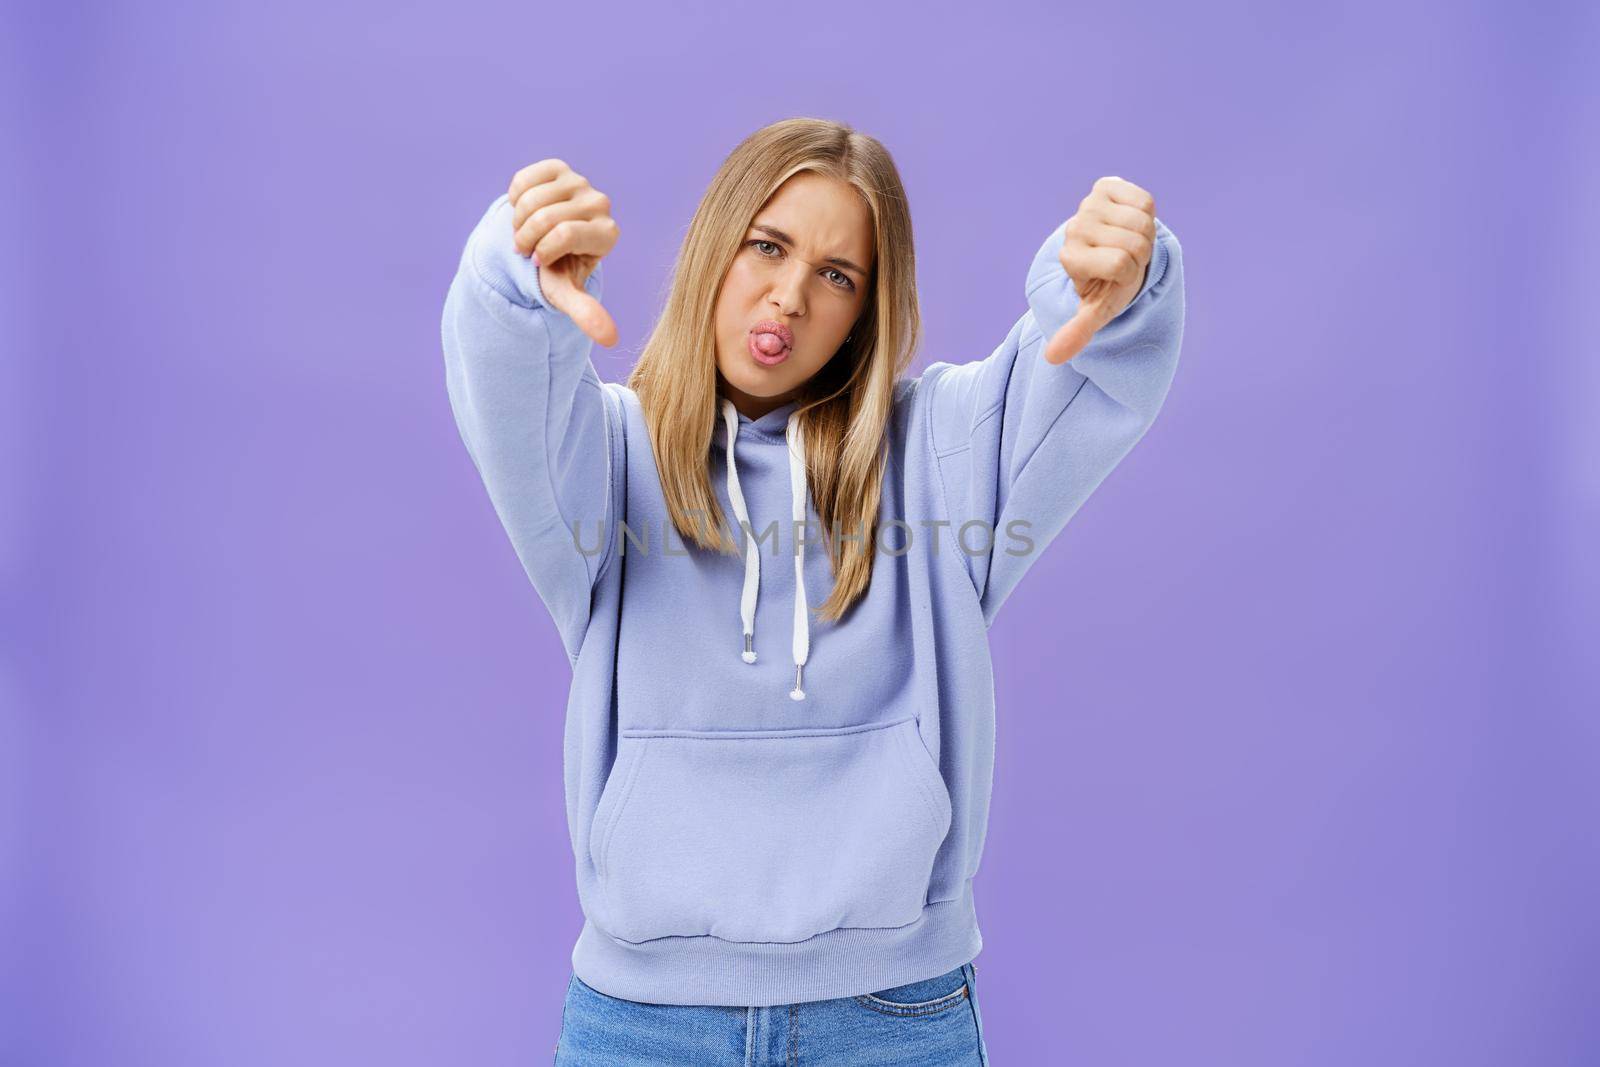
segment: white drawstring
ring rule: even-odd
[[[741,598],[741,615],[743,624],[744,646],[742,657],[746,663],[755,663],[757,658],[753,646],[753,630],[759,579],[759,553],[756,541],[748,532],[750,525],[748,512],[739,482],[734,457],[734,444],[737,434],[738,416],[733,404],[725,398],[722,402],[727,438],[727,488],[738,522],[746,532],[745,573]]]
[[[785,427],[791,490],[792,517],[797,524],[796,534],[793,658],[796,666],[796,683],[789,695],[793,700],[804,700],[803,667],[809,655],[809,618],[804,582],[804,537],[807,497],[804,443],[799,419],[792,412]],[[744,643],[742,657],[747,664],[756,662],[753,640],[755,611],[759,587],[759,550],[738,478],[735,450],[738,425],[738,412],[730,400],[723,398],[721,403],[726,432],[727,484],[728,493],[746,542],[744,579],[741,602]]]
[[[802,700],[806,697],[802,687],[803,667],[808,657],[809,647],[808,609],[804,581],[804,556],[807,485],[805,476],[804,447],[800,420],[791,413],[786,426],[786,438],[789,463],[793,519],[796,543],[793,642],[793,656],[796,667],[796,684],[790,695],[793,700]]]

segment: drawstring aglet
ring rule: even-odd
[[[756,663],[756,654],[753,648],[753,634],[744,634],[744,640],[745,646],[742,655],[744,662],[749,663]]]
[[[796,680],[795,687],[789,694],[792,699],[797,701],[805,699],[806,695],[802,688],[803,665],[796,665]]]

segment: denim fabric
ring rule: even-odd
[[[568,987],[554,1063],[559,1067],[834,1067],[983,1067],[988,1063],[977,996],[975,964],[969,962],[940,976],[860,995],[766,1007],[707,1006],[646,1003],[613,997],[595,990],[573,974]]]

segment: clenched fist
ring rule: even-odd
[[[1067,220],[1060,259],[1080,299],[1078,313],[1052,336],[1043,352],[1048,362],[1058,364],[1075,357],[1089,342],[1093,334],[1124,309],[1142,288],[1157,236],[1154,199],[1146,190],[1117,176],[1100,177],[1073,216]]]
[[[506,195],[513,208],[514,244],[519,254],[530,257],[539,270],[539,286],[550,305],[567,314],[586,335],[605,347],[615,346],[618,338],[616,324],[603,306],[583,288],[599,262],[615,246],[620,229],[610,213],[611,201],[561,159],[545,159],[520,169],[513,177]]]

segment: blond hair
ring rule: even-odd
[[[878,140],[835,121],[793,117],[767,125],[740,142],[715,173],[690,222],[679,253],[665,307],[626,383],[640,397],[669,514],[684,543],[735,554],[741,549],[711,487],[708,458],[718,419],[714,317],[722,282],[757,212],[790,176],[808,170],[852,185],[869,208],[876,254],[865,304],[847,342],[800,390],[794,417],[802,420],[807,478],[833,566],[834,588],[817,612],[821,619],[836,620],[868,589],[874,560],[887,440],[896,383],[909,365],[921,335],[911,223],[906,193],[890,154]]]

